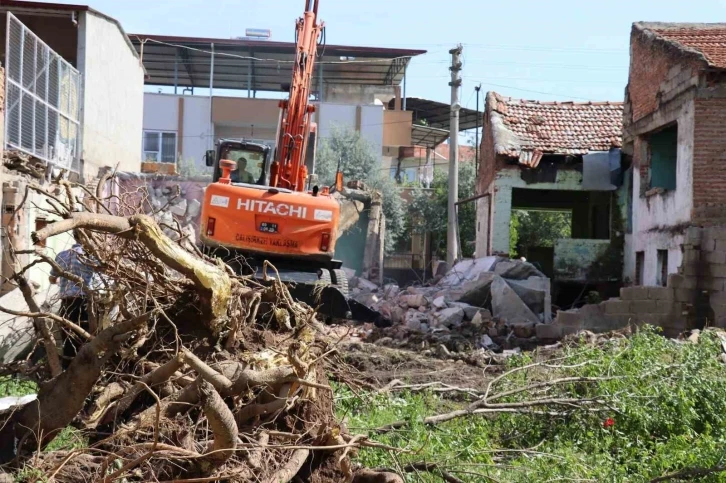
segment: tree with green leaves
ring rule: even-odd
[[[510,257],[519,256],[521,247],[553,247],[556,240],[571,237],[572,214],[568,211],[537,211],[513,210],[510,225]]]
[[[435,169],[434,178],[430,189],[418,189],[413,192],[412,200],[409,211],[410,222],[413,232],[423,234],[431,232],[433,253],[441,257],[445,257],[446,249],[448,214],[448,169]],[[473,256],[476,236],[476,202],[470,202],[458,206],[458,220],[462,254],[465,258]],[[459,164],[459,181],[458,192],[460,200],[476,196],[476,179],[475,164],[473,160],[462,160]]]
[[[332,185],[335,181],[335,175],[339,165],[345,180],[360,180],[364,182],[369,190],[375,190],[381,192],[383,199],[383,212],[386,218],[385,248],[388,253],[393,250],[398,239],[405,230],[405,221],[406,215],[405,202],[401,197],[399,189],[382,166],[381,156],[368,141],[362,138],[358,132],[346,126],[335,126],[331,131],[331,135],[321,140],[316,161],[316,173],[323,185]]]

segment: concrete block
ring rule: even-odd
[[[539,324],[535,327],[536,331],[536,337],[541,340],[558,340],[562,338],[563,334],[563,328],[561,325],[552,323],[554,324]]]
[[[695,300],[696,294],[695,290],[689,289],[674,289],[674,297],[677,302],[682,302],[691,303]]]
[[[720,240],[726,240],[726,228],[718,226],[712,226],[702,229],[702,241],[707,239]]]
[[[703,269],[699,264],[695,263],[687,264],[684,262],[681,266],[681,270],[684,275],[688,277],[701,276],[703,275]]]
[[[631,301],[615,299],[611,299],[606,301],[601,304],[603,308],[605,314],[627,314],[631,312]]]
[[[617,324],[618,328],[624,328],[632,324],[633,324],[633,314],[617,314],[608,316],[613,319],[614,323]]]
[[[716,239],[715,247],[715,251],[722,251],[726,252],[726,239]]]
[[[700,246],[702,251],[706,252],[710,251],[714,251],[716,246],[716,240],[713,238],[703,238]]]
[[[668,288],[672,288],[677,289],[681,288],[688,289],[695,289],[697,284],[696,277],[689,277],[682,274],[669,274],[667,284]]]
[[[649,325],[659,327],[661,327],[665,316],[661,315],[649,313],[645,314],[638,314],[634,315],[633,319],[638,326]]]
[[[634,286],[632,287],[625,287],[621,288],[620,293],[620,298],[623,300],[633,301],[634,300],[648,300],[648,291],[649,287],[643,286]]]
[[[692,226],[687,229],[685,235],[685,244],[700,245],[702,238],[702,229],[698,227]]]
[[[659,315],[666,315],[674,313],[677,309],[675,301],[658,300],[656,302],[656,306],[653,313]]]
[[[715,304],[722,304],[726,305],[726,292],[720,291],[718,292],[712,292],[709,297],[710,304],[714,305]]]
[[[648,293],[651,300],[666,301],[670,301],[674,300],[673,288],[663,287],[649,287]]]
[[[701,252],[701,259],[704,263],[713,264],[726,264],[726,252],[716,251],[711,252]]]
[[[717,327],[722,327],[726,326],[726,304],[715,304],[712,301],[710,305],[714,312],[714,317],[713,324]]]
[[[701,254],[700,250],[689,249],[684,250],[682,262],[684,265],[693,264],[698,264],[701,260]]]
[[[726,278],[726,265],[709,264],[705,271],[707,273],[713,277],[720,278]],[[713,253],[718,253],[717,251]]]
[[[582,328],[576,327],[566,327],[564,326],[560,329],[562,330],[562,334],[563,338],[565,336],[574,335],[578,333],[582,330]]]
[[[632,301],[631,305],[633,313],[638,314],[650,314],[654,313],[656,306],[656,301],[652,300],[635,300],[637,301]]]
[[[704,277],[696,282],[698,283],[697,289],[713,291],[719,291],[724,290],[725,279],[722,278]]]
[[[558,324],[564,328],[568,328],[581,329],[583,325],[583,315],[575,311],[560,311],[555,319],[555,323]]]

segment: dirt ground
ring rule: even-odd
[[[396,379],[408,384],[422,384],[434,382],[441,382],[454,386],[484,389],[489,381],[502,373],[505,369],[506,358],[496,354],[490,360],[472,352],[443,354],[434,346],[426,349],[408,346],[401,348],[366,342],[365,331],[352,327],[338,326],[329,328],[331,336],[336,338],[340,365],[328,368],[334,373],[345,370],[346,375],[337,375],[339,379],[348,381],[352,379],[369,388],[379,388]],[[538,347],[533,357],[537,360],[545,360],[550,358],[561,349],[559,345]]]
[[[359,342],[351,342],[343,345],[341,350],[344,360],[368,379],[374,384],[381,386],[395,379],[411,384],[416,384],[440,381],[453,385],[464,387],[483,388],[490,379],[501,372],[501,366],[494,365],[483,368],[473,366],[466,363],[462,360],[445,360],[427,355],[420,355],[413,351],[383,347],[378,345]]]

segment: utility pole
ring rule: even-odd
[[[476,95],[476,121],[475,144],[475,176],[478,176],[478,166],[480,150],[479,135],[480,122],[479,99],[481,87],[481,83],[475,87]]]
[[[451,72],[451,100],[450,131],[448,193],[447,251],[447,265],[452,268],[459,256],[458,243],[458,220],[457,214],[458,188],[458,144],[460,104],[459,97],[459,92],[462,82],[460,75],[462,67],[461,57],[463,45],[459,44],[456,48],[449,50],[452,57]]]

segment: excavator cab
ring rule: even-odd
[[[263,144],[229,140],[221,140],[218,144],[216,152],[212,150],[206,152],[205,159],[207,166],[214,167],[213,177],[214,183],[223,175],[219,162],[222,158],[236,162],[236,168],[231,174],[231,184],[267,186],[269,182],[269,173],[271,153],[271,148]]]

